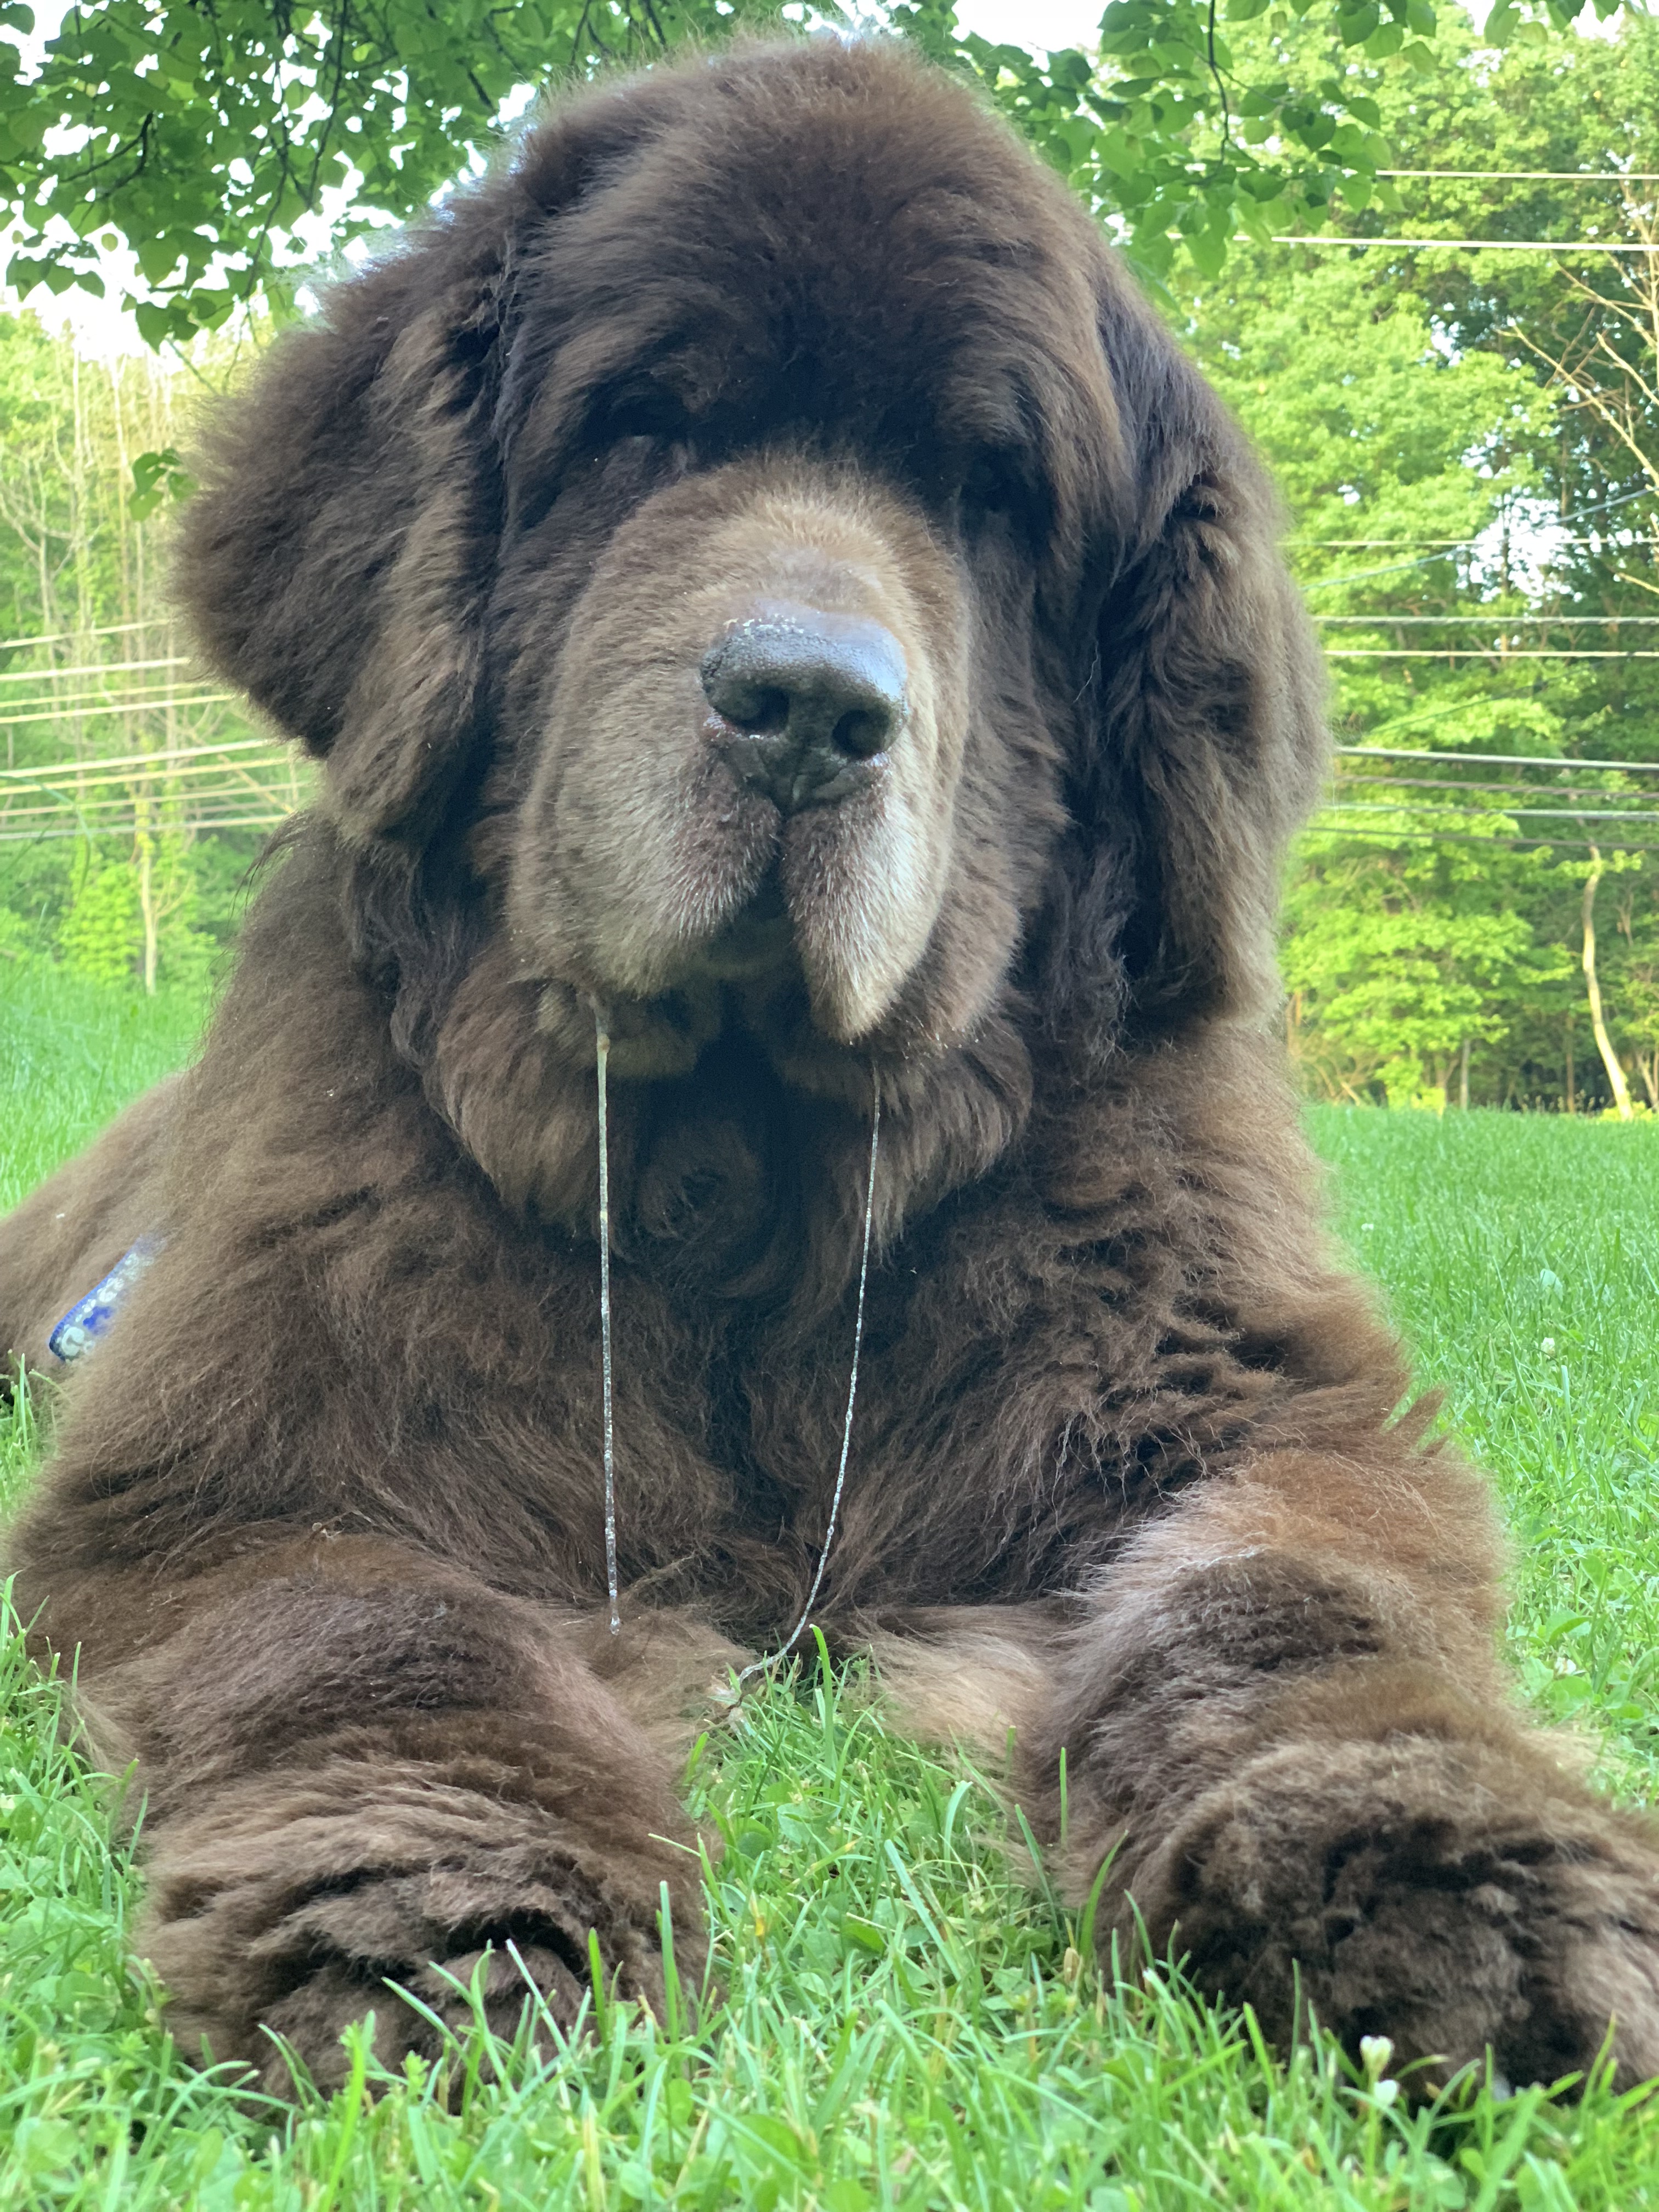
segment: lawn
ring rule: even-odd
[[[58,1743],[58,1692],[32,1674],[13,1636],[0,1668],[0,2205],[301,2207],[504,2206],[1000,2207],[1110,2212],[1186,2205],[1570,2209],[1659,2203],[1659,2109],[1594,2086],[1580,2105],[1470,2092],[1437,2113],[1409,2109],[1389,2079],[1356,2081],[1323,2050],[1276,2065],[1242,2021],[1191,2003],[1170,1974],[1133,1963],[1119,1985],[1097,1973],[1074,1918],[1010,1870],[989,1798],[965,1767],[936,1765],[890,1735],[857,1677],[772,1690],[698,1747],[686,1786],[698,1815],[726,1846],[708,1881],[719,1980],[697,2011],[688,1990],[664,2023],[609,2007],[554,2066],[476,2039],[434,2073],[381,2081],[359,2056],[357,2083],[332,2101],[273,2108],[184,2067],[168,2039],[163,1997],[122,1945],[138,1885],[106,1822],[101,1789]],[[1659,1128],[1534,1119],[1324,1111],[1311,1124],[1334,1172],[1340,1229],[1448,1395],[1448,1421],[1497,1476],[1516,1544],[1514,1662],[1538,1710],[1591,1734],[1603,1779],[1630,1799],[1659,1792],[1659,1284],[1654,1268]],[[22,969],[0,972],[0,1201],[9,1201],[140,1086],[187,1053],[198,1008],[142,1001]],[[24,1481],[36,1445],[27,1407],[0,1429],[0,1476]]]

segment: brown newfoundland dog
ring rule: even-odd
[[[198,1066],[141,1103],[15,1215],[0,1238],[0,1341],[49,1373],[74,1352],[53,1463],[10,1542],[23,1612],[67,1662],[97,1756],[143,1784],[150,1954],[184,2033],[281,2072],[265,2026],[334,2079],[343,2027],[373,2007],[388,2060],[429,2033],[386,1977],[444,2007],[480,1956],[497,2018],[516,2018],[526,1968],[566,2018],[586,1983],[589,1930],[625,1991],[659,1987],[659,1885],[689,1932],[701,1894],[673,1786],[686,1706],[811,1616],[838,1651],[872,1650],[896,1700],[939,1734],[1017,1730],[1021,1803],[1055,1844],[1062,1748],[1075,1887],[1109,1863],[1099,1925],[1187,1954],[1194,1979],[1292,2035],[1298,1994],[1335,2033],[1534,2079],[1588,2065],[1610,2031],[1626,2079],[1659,2070],[1659,1863],[1647,1827],[1588,1796],[1515,1713],[1498,1657],[1499,1548],[1485,1486],[1397,1413],[1406,1377],[1364,1291],[1328,1262],[1273,1028],[1273,910],[1287,838],[1322,779],[1321,680],[1259,467],[1079,208],[973,97],[889,44],[745,48],[599,87],[555,110],[505,167],[328,302],[228,411],[187,529],[183,590],[213,663],[325,764],[324,795],[273,865]],[[607,1605],[606,1436],[612,1434],[622,1629]]]

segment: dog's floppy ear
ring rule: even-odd
[[[556,112],[526,137],[513,166],[458,195],[453,205],[383,262],[331,289],[318,319],[278,339],[248,391],[226,406],[202,459],[203,486],[185,511],[179,574],[181,594],[211,661],[327,767],[326,809],[354,842],[388,836],[417,843],[453,788],[466,759],[479,705],[483,621],[497,554],[502,494],[494,418],[503,348],[510,342],[514,260],[541,223],[577,197],[597,161],[637,137],[648,103],[616,93]]]
[[[328,810],[353,840],[409,830],[447,790],[465,750],[478,676],[482,603],[491,577],[499,494],[489,420],[501,268],[453,236],[435,235],[334,290],[319,320],[279,339],[247,392],[228,406],[209,445],[203,486],[185,512],[179,569],[180,591],[211,661],[307,750],[328,762]]]
[[[1278,553],[1279,505],[1262,471],[1218,400],[1113,267],[1104,274],[1102,325],[1133,475],[1129,511],[1106,534],[1090,593],[1084,757],[1077,765],[1071,799],[1077,833],[1054,983],[1056,1026],[1105,1038],[1117,1027],[1126,984],[1136,1021],[1159,1027],[1207,1012],[1251,1012],[1270,1006],[1278,988],[1273,929],[1287,842],[1316,798],[1328,758],[1322,668],[1310,626]]]

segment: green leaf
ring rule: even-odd
[[[133,302],[133,313],[141,336],[153,349],[160,349],[172,334],[172,319],[165,307],[149,300]]]
[[[1379,26],[1380,11],[1376,4],[1367,4],[1357,9],[1339,9],[1336,19],[1336,27],[1341,43],[1346,46],[1364,43]]]
[[[1202,277],[1212,281],[1219,276],[1226,260],[1230,240],[1225,232],[1210,229],[1194,235],[1187,235],[1185,241],[1189,256]]]
[[[887,1948],[887,1935],[870,1922],[849,1911],[842,1914],[840,1924],[842,1935],[845,1940],[857,1948],[874,1956],[884,1955]]]

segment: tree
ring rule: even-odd
[[[199,830],[204,820],[273,816],[273,799],[299,799],[295,764],[285,749],[258,740],[219,685],[190,679],[164,589],[166,512],[139,517],[129,495],[135,449],[165,445],[176,435],[179,374],[157,359],[84,362],[25,315],[0,317],[0,952],[51,954],[93,975],[132,975],[149,988],[200,974],[231,921],[234,884],[258,845],[245,829]],[[200,747],[228,742],[230,750],[204,759]]]
[[[331,231],[337,244],[417,211],[497,143],[504,103],[623,59],[647,59],[680,42],[779,21],[780,0],[322,0],[301,11],[274,0],[83,0],[68,11],[37,76],[23,69],[17,46],[0,41],[0,161],[13,228],[9,281],[101,290],[97,241],[124,240],[135,252],[147,289],[131,303],[149,342],[181,341],[262,296],[281,310],[315,247],[301,242],[307,225]],[[1098,64],[1075,50],[1044,57],[957,33],[951,0],[889,0],[885,16],[943,62],[977,76],[1042,153],[1121,228],[1144,268],[1167,271],[1180,245],[1206,272],[1218,269],[1239,222],[1256,235],[1319,220],[1340,191],[1352,206],[1399,204],[1377,172],[1390,157],[1372,79],[1434,73],[1437,22],[1431,0],[1310,0],[1330,48],[1310,70],[1286,72],[1271,49],[1243,64],[1218,22],[1218,0],[1113,0],[1104,15]],[[33,14],[20,0],[0,0],[0,23],[27,33]],[[1270,0],[1228,0],[1228,21],[1249,24]],[[1576,0],[1543,0],[1548,20],[1565,28]],[[1501,0],[1498,28],[1518,23],[1510,0]]]
[[[1659,756],[1657,664],[1607,654],[1659,646],[1655,630],[1623,625],[1659,613],[1643,582],[1656,486],[1620,434],[1635,417],[1598,416],[1519,335],[1522,326],[1557,353],[1640,295],[1646,255],[1563,256],[1387,245],[1352,252],[1239,246],[1219,278],[1179,286],[1188,340],[1264,447],[1296,518],[1290,550],[1330,647],[1338,740],[1378,751],[1340,757],[1334,799],[1302,848],[1287,908],[1291,1041],[1316,1083],[1333,1091],[1470,1091],[1492,1099],[1612,1095],[1650,1060],[1654,957],[1645,855],[1622,848],[1607,814],[1632,813],[1631,845],[1653,845],[1651,779],[1573,764],[1583,759],[1648,762]],[[1525,45],[1499,59],[1468,30],[1443,33],[1446,66],[1430,88],[1377,76],[1373,88],[1402,167],[1570,174],[1423,179],[1407,214],[1341,211],[1352,236],[1638,240],[1626,228],[1625,170],[1659,168],[1643,151],[1659,112],[1659,40],[1646,18],[1629,19],[1615,38]],[[1601,933],[1592,964],[1612,1060],[1589,1051],[1591,975],[1583,966],[1583,888],[1598,836],[1620,888],[1619,929]],[[1315,18],[1248,29],[1305,74],[1328,34]],[[1481,765],[1481,754],[1548,761],[1545,768]],[[1455,1037],[1453,1018],[1478,1001],[1482,1018]],[[1620,387],[1638,414],[1647,403],[1634,379]],[[1659,454],[1659,420],[1639,429]]]

